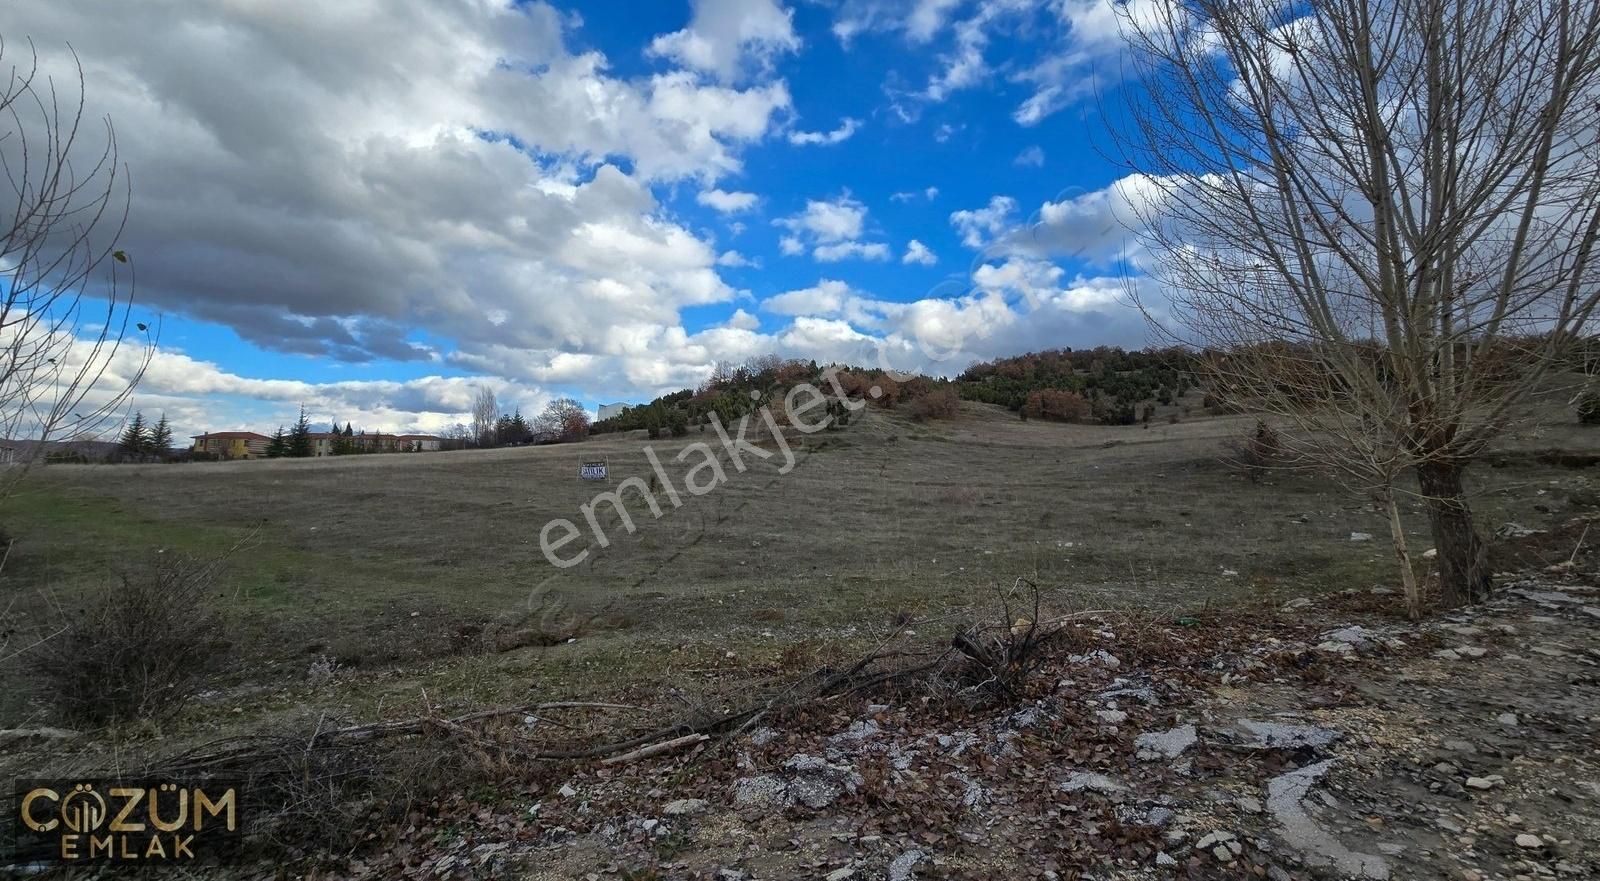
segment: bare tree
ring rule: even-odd
[[[1592,257],[1600,227],[1600,23],[1592,0],[1330,0],[1301,6],[1264,0],[1154,0],[1119,7],[1140,83],[1119,142],[1138,176],[1127,181],[1151,275],[1136,296],[1178,341],[1210,349],[1222,393],[1264,409],[1292,428],[1298,450],[1386,499],[1398,553],[1405,559],[1395,480],[1411,472],[1429,512],[1446,605],[1478,601],[1491,588],[1482,539],[1474,525],[1462,478],[1468,464],[1506,426],[1536,387],[1548,382],[1595,313],[1600,286]]]
[[[559,398],[549,403],[535,422],[536,430],[542,434],[565,441],[580,440],[587,436],[590,425],[589,414],[577,400],[570,398]]]
[[[494,441],[493,435],[499,413],[496,396],[492,389],[480,387],[475,395],[472,407],[472,436],[475,443],[484,446],[491,446]]]
[[[56,81],[43,73],[30,43],[26,63],[8,63],[7,45],[0,44],[0,169],[7,185],[0,188],[0,432],[5,438],[35,440],[18,451],[20,467],[9,468],[0,483],[1,498],[52,440],[98,436],[116,421],[154,352],[154,332],[131,319],[132,265],[116,244],[126,224],[130,193],[126,168],[119,164],[114,130],[108,118],[103,121],[103,146],[87,126],[83,72],[74,55],[75,88],[59,92]]]

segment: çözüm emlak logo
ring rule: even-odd
[[[82,780],[68,784],[54,781],[28,781],[17,785],[17,855],[39,860],[136,862],[191,861],[233,852],[242,840],[238,786],[214,783],[186,786],[170,782],[145,782]]]

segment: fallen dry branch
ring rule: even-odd
[[[708,735],[696,733],[653,744],[624,754],[603,759],[602,764],[610,765],[623,764],[670,753],[687,747],[704,743],[710,739]]]

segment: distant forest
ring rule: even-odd
[[[917,419],[938,419],[954,414],[958,398],[1003,406],[1026,418],[1121,425],[1147,420],[1154,404],[1169,404],[1198,384],[1196,354],[1177,348],[1130,351],[1112,346],[1083,350],[1055,349],[973,364],[953,380],[916,375],[901,380],[879,369],[834,365],[835,379],[844,394],[886,409],[905,407]],[[721,363],[702,386],[678,390],[593,424],[591,433],[645,430],[653,437],[686,434],[691,426],[708,423],[714,413],[726,424],[765,406],[779,408],[783,392],[801,382],[823,383],[823,367],[814,362],[768,356],[754,358],[741,365]]]

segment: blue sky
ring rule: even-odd
[[[31,36],[49,70],[62,71],[68,42],[84,63],[89,110],[110,115],[133,182],[132,222],[123,241],[139,267],[139,315],[162,315],[161,348],[135,398],[141,410],[170,412],[182,431],[275,427],[305,405],[316,419],[353,420],[372,429],[438,431],[461,419],[479,385],[527,411],[565,394],[589,403],[642,399],[699,381],[716,361],[769,353],[955,373],[974,360],[1050,346],[1144,345],[1144,320],[1124,302],[1128,171],[1109,159],[1104,109],[1123,100],[1112,6],[1091,0],[705,0],[666,3],[401,0],[385,4],[224,4],[21,1],[6,33]]]

